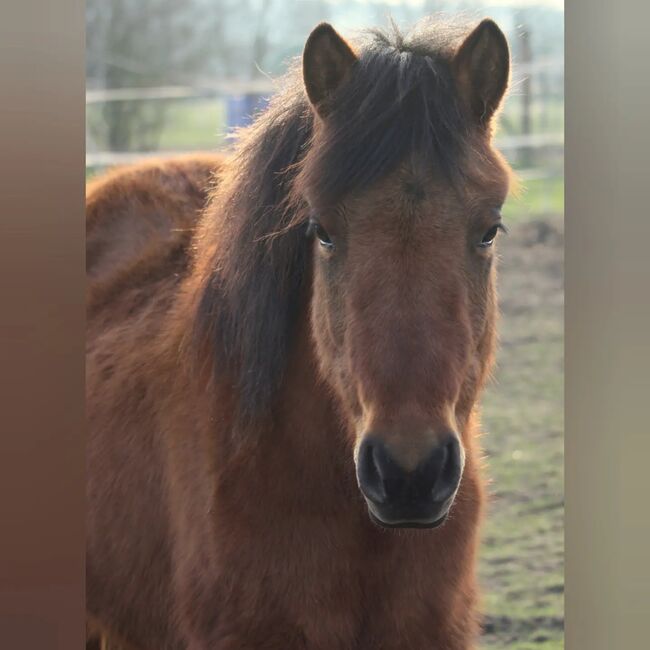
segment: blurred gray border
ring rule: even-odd
[[[0,8],[0,292],[0,648],[8,650],[80,649],[84,647],[84,421],[83,417],[84,347],[84,74],[84,3],[80,0],[2,0]]]
[[[647,416],[650,403],[650,195],[650,52],[648,32],[650,5],[647,1],[569,0],[565,5],[566,49],[565,231],[566,237],[565,383],[566,515],[566,647],[570,650],[624,650],[650,647],[648,626],[650,622],[650,423]]]
[[[649,5],[646,1],[569,0],[566,7],[566,647],[570,650],[624,650],[648,647],[648,605],[650,601],[649,523],[650,427],[647,414],[650,356],[650,211],[648,207],[650,134]],[[0,438],[0,508],[3,530],[0,540],[0,646],[15,648],[83,648],[83,294],[84,76],[83,53],[84,6],[80,0],[38,1],[2,3],[0,14],[0,77],[2,81],[0,171],[0,276],[2,280],[2,434]]]

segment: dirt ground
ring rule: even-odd
[[[491,481],[491,498],[484,529],[480,565],[485,617],[483,647],[523,650],[557,650],[563,647],[563,236],[563,220],[559,216],[512,224],[509,234],[499,241],[499,289],[501,309],[500,336],[501,342],[495,379],[483,399],[482,420],[485,433],[482,442],[486,457],[486,472]]]

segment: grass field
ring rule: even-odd
[[[536,220],[521,220],[511,226],[509,235],[500,240],[500,298],[502,313],[500,328],[501,344],[495,378],[483,400],[484,449],[487,456],[487,473],[491,481],[491,501],[484,531],[480,568],[486,621],[485,648],[512,648],[518,650],[558,650],[563,647],[563,268],[563,228],[561,219],[556,217]]]
[[[169,106],[167,115],[166,126],[162,133],[159,146],[160,150],[168,150],[199,149],[204,148],[213,149],[218,148],[224,144],[226,129],[226,109],[223,102],[215,99],[207,99],[183,103],[173,103]]]

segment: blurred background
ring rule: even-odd
[[[299,56],[308,34],[317,23],[326,20],[348,37],[361,28],[389,25],[389,16],[403,29],[427,14],[464,12],[469,18],[493,17],[509,38],[513,61],[512,83],[501,116],[496,142],[522,181],[523,193],[508,200],[503,211],[511,233],[500,241],[501,346],[495,378],[483,402],[484,447],[491,495],[480,558],[484,619],[483,647],[552,650],[563,647],[563,403],[564,13],[562,0],[249,0],[87,0],[86,178],[107,168],[151,156],[227,147],[229,131],[250,122],[275,90],[274,79],[283,73],[292,57]]]
[[[156,153],[220,148],[226,144],[225,136],[231,128],[246,124],[275,91],[273,79],[283,73],[289,60],[300,54],[309,31],[320,21],[329,20],[341,31],[348,34],[369,26],[387,26],[389,15],[401,26],[407,26],[423,16],[437,12],[464,12],[477,18],[490,14],[510,38],[514,65],[511,91],[502,115],[498,144],[526,182],[527,197],[516,209],[534,213],[562,211],[563,183],[564,70],[563,65],[563,4],[561,0],[504,0],[497,2],[446,0],[171,0],[87,0],[87,165],[89,173]]]

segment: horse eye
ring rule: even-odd
[[[325,249],[329,251],[333,249],[334,245],[329,236],[327,232],[320,224],[316,222],[312,222],[312,229],[318,240],[320,245]]]
[[[503,229],[503,226],[500,224],[496,224],[489,229],[484,235],[481,241],[478,245],[482,248],[490,247],[493,243],[496,237],[499,230]]]

